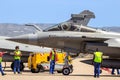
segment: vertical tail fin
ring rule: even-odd
[[[73,24],[81,25],[86,26],[90,20],[91,18],[95,18],[95,17],[94,13],[88,10],[85,10],[79,14],[71,14],[71,19],[66,22],[69,22]]]

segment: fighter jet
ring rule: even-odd
[[[34,34],[30,34],[18,36],[13,38],[9,38],[9,40],[10,40],[22,43],[30,44],[35,45],[48,47],[57,48],[61,49],[67,52],[71,52],[75,54],[84,53],[91,53],[97,49],[95,48],[97,48],[105,54],[103,55],[109,56],[109,59],[119,59],[120,57],[120,34],[118,33],[105,31],[103,30],[91,28],[87,26],[85,19],[83,19],[81,20],[81,15],[73,16],[78,20],[77,22],[79,23],[76,23],[76,20],[74,21],[73,17],[69,20],[71,21],[64,22],[68,24],[63,26],[63,23],[61,23],[59,24],[42,31],[40,31]],[[113,67],[120,68],[120,64],[118,62],[117,65],[112,62],[113,60],[108,63],[112,65],[104,65],[102,66],[109,67]],[[85,14],[86,15],[82,16],[83,18],[86,17],[91,17],[90,15],[88,16]],[[76,29],[71,29],[72,26],[76,27],[74,28]],[[96,17],[92,15],[95,13],[91,13],[92,17]],[[90,11],[86,10],[84,10],[88,12]],[[83,23],[82,25],[81,21],[85,23]],[[69,25],[70,24],[72,25]]]

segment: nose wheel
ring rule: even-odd
[[[62,74],[65,75],[69,75],[70,73],[70,69],[69,68],[65,68],[62,70]]]

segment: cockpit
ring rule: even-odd
[[[78,28],[72,24],[70,23],[61,23],[63,24],[58,24],[54,26],[48,28],[43,31],[78,31]]]
[[[48,28],[43,31],[73,31],[86,32],[96,32],[96,29],[85,26],[80,25],[76,25],[66,22],[68,23],[64,23],[58,24],[54,26]]]

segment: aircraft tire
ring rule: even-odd
[[[65,68],[62,70],[62,74],[65,75],[69,75],[70,73],[70,69],[69,68]]]

